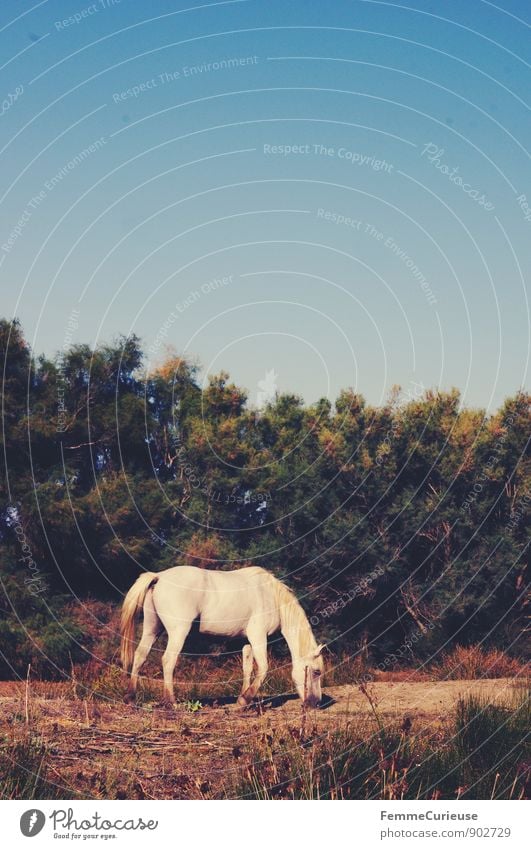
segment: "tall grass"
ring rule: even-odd
[[[355,724],[320,733],[314,728],[272,730],[258,738],[252,758],[242,769],[233,785],[224,789],[225,797],[253,799],[513,799],[528,798],[530,793],[531,754],[529,750],[530,690],[525,688],[503,706],[488,704],[475,697],[460,700],[448,725],[436,734],[421,733],[413,735],[409,721],[393,728],[385,727],[373,702],[373,726],[371,730]]]
[[[458,645],[443,655],[438,663],[431,668],[438,679],[455,679],[498,678],[504,677],[513,678],[524,675],[529,672],[529,667],[517,659],[498,649],[493,648],[487,649],[479,645],[463,646]]]
[[[328,655],[326,659],[325,685],[329,687],[353,684],[359,681],[394,681],[417,682],[431,680],[526,677],[528,666],[500,651],[485,649],[478,645],[466,647],[457,646],[428,667],[421,664],[417,667],[380,669],[367,664],[359,655],[353,657]],[[199,700],[234,697],[240,692],[242,671],[240,656],[223,659],[214,656],[180,657],[175,674],[175,689],[178,700]],[[94,697],[112,701],[121,701],[125,696],[128,680],[115,663],[93,660],[73,667],[72,678],[76,695],[84,697]],[[294,692],[290,660],[271,657],[268,674],[261,691],[262,696],[278,696]],[[152,653],[142,672],[138,695],[138,703],[161,700],[162,694],[160,651]]]
[[[15,741],[0,740],[0,799],[22,799],[26,800],[43,799],[62,799],[65,791],[51,780],[46,746],[40,739],[29,736]]]

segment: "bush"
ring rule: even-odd
[[[84,655],[79,645],[82,635],[75,622],[66,617],[54,619],[51,613],[36,612],[34,615],[18,621],[13,617],[0,622],[0,679],[12,680],[14,677],[25,678],[30,665],[32,675],[45,680],[57,680],[67,675],[73,659],[78,659]]]
[[[526,666],[517,659],[509,656],[504,652],[495,648],[485,649],[479,645],[465,646],[457,645],[451,651],[444,654],[438,664],[434,665],[433,670],[439,678],[450,679],[500,678],[505,677],[512,678],[526,674]]]
[[[60,679],[70,669],[72,662],[85,657],[80,641],[84,638],[82,631],[67,610],[64,596],[50,596],[45,593],[34,595],[24,583],[23,575],[8,557],[1,567],[0,578],[5,595],[0,597],[0,679],[25,678],[30,664],[32,675],[43,679]]]

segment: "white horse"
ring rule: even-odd
[[[267,636],[280,629],[290,649],[292,660],[292,677],[299,695],[307,706],[316,707],[322,698],[321,677],[323,672],[322,645],[317,644],[304,611],[291,591],[265,569],[253,566],[229,572],[206,570],[189,566],[178,566],[159,573],[146,572],[139,577],[125,597],[121,618],[121,655],[123,667],[127,672],[133,662],[128,696],[133,697],[136,691],[139,672],[163,627],[169,636],[162,660],[165,702],[175,705],[173,675],[176,663],[193,621],[200,617],[200,632],[226,636],[246,636],[249,642],[243,649],[243,687],[237,703],[244,707],[255,697],[267,673]],[[143,631],[140,643],[134,652],[135,615],[143,606]],[[254,661],[257,668],[252,680]]]

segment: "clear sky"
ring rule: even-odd
[[[461,389],[465,403],[491,409],[528,382],[529,318],[526,283],[529,278],[531,223],[530,136],[530,8],[527,0],[413,0],[409,2],[236,0],[218,3],[121,0],[19,2],[3,0],[0,10],[2,84],[1,149],[0,315],[19,318],[36,353],[60,350],[66,337],[93,344],[134,332],[140,336],[151,363],[161,358],[165,342],[199,360],[206,374],[224,369],[256,399],[264,378],[282,391],[300,392],[308,402],[351,385],[373,403],[382,402],[393,384]],[[78,329],[68,330],[71,312],[76,311]]]

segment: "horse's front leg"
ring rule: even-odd
[[[261,630],[259,634],[248,629],[248,636],[252,649],[252,653],[257,666],[256,674],[252,683],[241,695],[239,701],[240,705],[244,703],[248,704],[256,695],[266,676],[268,667],[267,652],[267,637]]]
[[[250,686],[253,667],[253,651],[251,645],[247,644],[242,649],[243,682],[240,696],[238,698],[238,704],[241,706],[245,706],[249,703],[243,694],[247,691]]]
[[[185,640],[190,628],[190,624],[185,627],[180,626],[174,629],[169,633],[167,646],[162,658],[162,663],[164,683],[164,703],[172,707],[176,706],[175,700],[173,678],[174,670]]]

